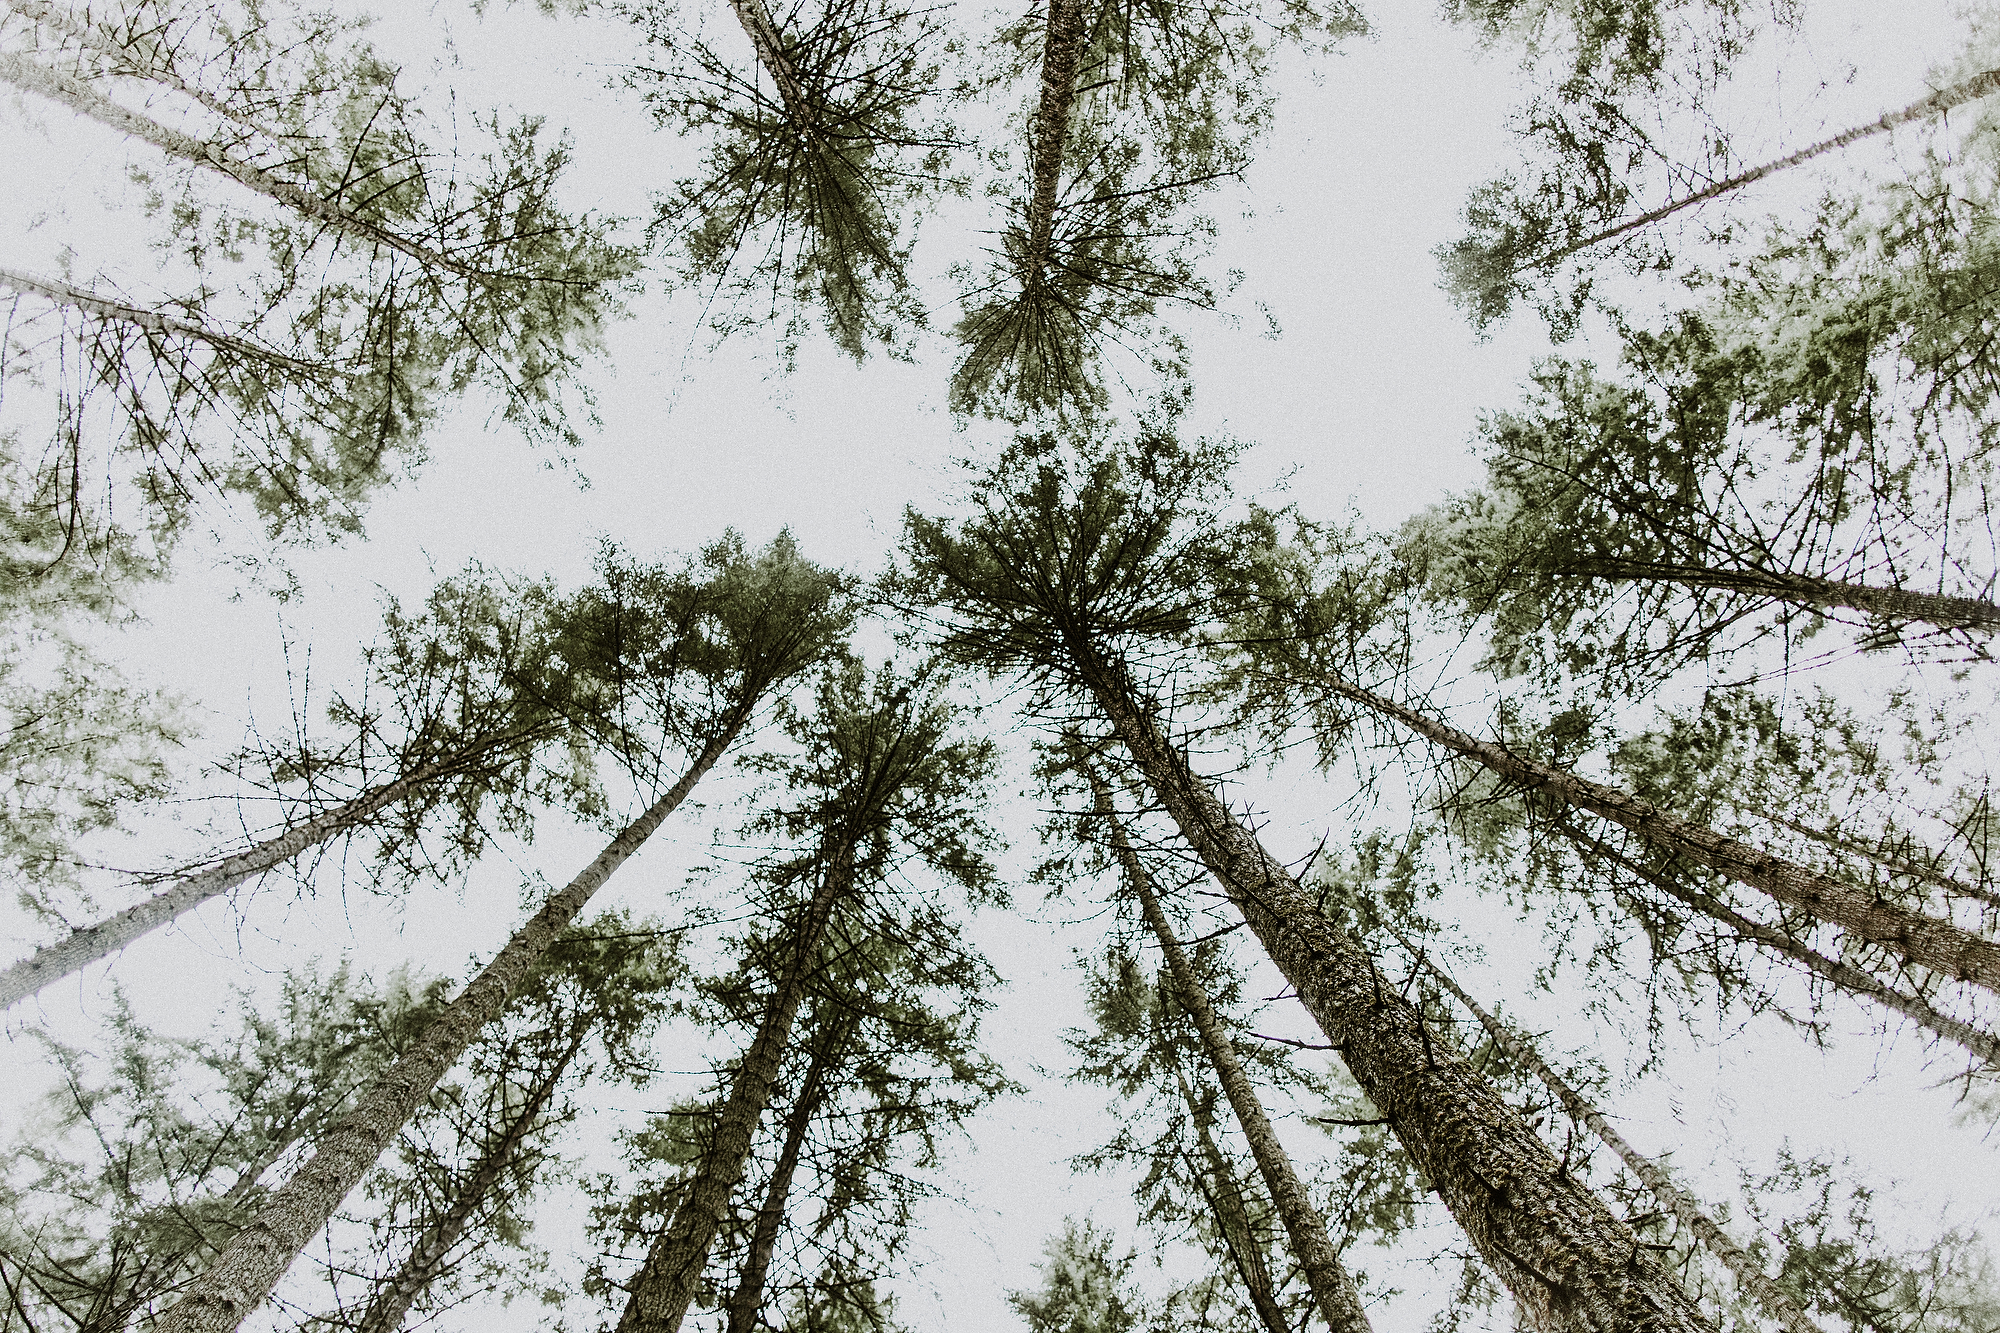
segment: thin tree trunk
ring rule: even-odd
[[[1791,1333],[1823,1333],[1785,1292],[1711,1219],[1697,1200],[1678,1187],[1663,1168],[1631,1147],[1596,1108],[1556,1074],[1527,1043],[1519,1039],[1468,995],[1448,974],[1413,950],[1413,956],[1479,1020],[1494,1041],[1518,1063],[1530,1069],[1558,1098],[1572,1117],[1585,1123],[1732,1273],[1742,1288],[1763,1306],[1766,1314]]]
[[[1879,946],[1934,972],[2000,992],[2000,946],[1952,923],[1884,901],[1866,889],[1841,882],[1677,816],[1627,792],[1512,753],[1501,744],[1483,741],[1329,674],[1321,679],[1328,690],[1397,720],[1430,741],[1476,761],[1526,791],[1541,792],[1616,823],[1660,849],[1679,854],[1844,931],[1860,941]]]
[[[1790,958],[1840,988],[1867,997],[1899,1013],[2000,1069],[2000,1038],[1957,1018],[1941,1013],[1920,996],[1904,992],[1859,967],[1817,952],[1774,927],[1746,917],[1712,895],[1683,885],[1668,876],[1654,872],[1580,830],[1567,820],[1558,820],[1558,827],[1575,843],[1590,842],[1592,849],[1639,879],[1728,927],[1742,937]]]
[[[168,314],[111,300],[63,281],[0,267],[0,285],[25,294],[33,295],[102,320],[128,325],[145,333],[189,339],[251,359],[326,378],[330,374],[327,365],[296,359],[254,342],[197,325]]]
[[[1690,195],[1565,246],[1533,263],[1532,267],[1544,267],[1583,250],[1661,220],[1683,210],[1864,139],[1885,133],[1909,122],[1926,119],[2000,90],[2000,70],[1989,70],[1860,126],[1855,127],[1787,156],[1720,181]]]
[[[586,1040],[587,1031],[576,1031],[558,1060],[533,1087],[518,1115],[508,1124],[502,1135],[485,1150],[445,1211],[420,1238],[397,1273],[378,1289],[357,1326],[357,1333],[397,1333],[415,1300],[436,1278],[452,1248],[460,1241],[481,1205],[499,1183]]]
[[[1174,935],[1147,874],[1116,815],[1106,785],[1085,758],[1083,766],[1099,816],[1106,821],[1116,858],[1166,959],[1177,997],[1192,1019],[1217,1077],[1244,1133],[1321,1314],[1334,1333],[1372,1333],[1359,1294],[1327,1232],[1324,1219],[1311,1202],[1264,1111],[1231,1040],[1212,1007],[1187,956]]]
[[[729,1301],[726,1333],[755,1333],[763,1304],[770,1266],[787,1207],[790,1190],[810,1125],[826,1095],[829,1071],[837,1067],[854,1025],[852,1014],[843,1014],[815,1052],[787,1118],[784,1141],[755,1223],[747,1255],[736,1288]]]
[[[1592,560],[1562,567],[1558,572],[1602,578],[1670,582],[1691,586],[1749,593],[1817,609],[1840,608],[1854,610],[1892,621],[1925,623],[1942,628],[1987,631],[2000,630],[2000,604],[1981,599],[1854,583],[1783,571],[1749,568],[1732,570],[1677,563],[1609,560]]]
[[[320,1140],[313,1155],[231,1240],[211,1267],[158,1322],[158,1333],[230,1333],[269,1296],[288,1267],[330,1217],[482,1028],[502,1010],[513,989],[614,872],[643,844],[719,759],[749,718],[751,701],[746,701],[731,715],[675,786],[622,832],[564,889],[553,895],[464,990]]]
[[[384,246],[409,256],[426,267],[480,282],[517,275],[497,273],[464,263],[391,230],[356,216],[337,204],[238,157],[221,146],[172,129],[106,98],[83,82],[14,53],[0,52],[0,79],[59,103],[80,115],[150,144],[168,155],[217,172],[297,212],[367,244]]]
[[[357,825],[450,767],[443,763],[426,765],[416,772],[374,788],[274,838],[224,860],[206,870],[174,880],[171,887],[104,920],[73,931],[66,939],[42,948],[0,972],[0,1010],[11,1005],[109,955],[246,880],[293,859],[307,849]]]
[[[1239,1183],[1215,1140],[1212,1118],[1196,1096],[1178,1067],[1175,1076],[1182,1098],[1187,1105],[1208,1165],[1208,1173],[1217,1179],[1227,1198],[1217,1198],[1203,1180],[1201,1168],[1190,1163],[1226,1247],[1257,1315],[1268,1333],[1295,1333],[1277,1301],[1264,1253],[1251,1234],[1246,1201]]]
[[[1549,1327],[1593,1333],[1690,1333],[1714,1329],[1685,1291],[1594,1194],[1576,1181],[1486,1078],[1459,1061],[1439,1060],[1420,1013],[1383,980],[1363,946],[1318,909],[1292,876],[1192,773],[1144,712],[1122,665],[1104,659],[1086,642],[1072,637],[1067,645],[1075,669],[1175,822],[1239,910],[1482,1257],[1532,1318]]]
[[[763,0],[730,0],[731,6],[752,44],[758,62],[772,80],[778,91],[788,119],[797,131],[810,132],[818,120],[812,102],[807,96],[796,66],[783,47],[781,35]]]
[[[711,1139],[666,1230],[654,1241],[634,1281],[616,1333],[677,1333],[697,1292],[713,1240],[728,1212],[731,1196],[744,1175],[756,1128],[770,1100],[796,1017],[810,982],[818,949],[825,935],[836,900],[852,885],[853,847],[837,848],[791,941],[791,956],[757,1031],[741,1061]]]
[[[2000,907],[2000,895],[1991,886],[1968,883],[1942,870],[1943,857],[1923,847],[1906,834],[1905,846],[1913,850],[1900,855],[1888,849],[1886,838],[1875,847],[1838,832],[1816,828],[1781,813],[1764,812],[1764,818],[1823,845],[1867,859],[1895,874],[1905,875],[1939,889]],[[1915,852],[1931,857],[1929,865],[1911,858]]]
[[[1061,172],[1075,92],[1076,71],[1083,35],[1081,0],[1045,0],[1048,8],[1038,107],[1031,125],[1032,192],[1028,220],[1029,283],[1039,282],[1049,262]]]

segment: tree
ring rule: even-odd
[[[1009,1301],[1034,1333],[1134,1333],[1147,1323],[1143,1299],[1128,1283],[1133,1257],[1115,1258],[1115,1237],[1087,1220],[1080,1224],[1069,1218],[1060,1237],[1052,1238],[1044,1245],[1043,1284],[1039,1292],[1010,1292]]]
[[[164,1330],[232,1330],[266,1298],[285,1271],[474,1038],[602,885],[672,813],[745,729],[763,698],[815,664],[847,628],[842,581],[801,558],[786,533],[753,560],[733,535],[704,554],[713,574],[704,581],[652,572],[640,585],[694,601],[700,608],[690,674],[707,676],[711,708],[701,708],[702,697],[665,699],[658,720],[664,738],[695,750],[688,767],[671,787],[657,794],[578,876],[548,900],[341,1120],[316,1141],[314,1155],[281,1186],[162,1320]],[[595,599],[610,624],[598,628],[619,633],[631,627],[616,600]],[[633,608],[641,622],[650,615],[675,627],[671,605],[656,603]]]
[[[1128,445],[1090,444],[1064,452],[1046,440],[1019,440],[980,482],[971,517],[953,522],[910,513],[891,593],[935,618],[943,651],[996,674],[1022,672],[1043,686],[1048,706],[1081,706],[1106,724],[1199,858],[1244,918],[1472,1242],[1532,1318],[1567,1328],[1703,1328],[1707,1322],[1669,1274],[1641,1253],[1629,1228],[1565,1172],[1520,1116],[1469,1065],[1439,1058],[1420,1012],[1388,988],[1362,943],[1323,913],[1291,874],[1225,806],[1167,737],[1169,720],[1138,673],[1183,649],[1226,589],[1228,534],[1213,521],[1228,452],[1209,446],[1184,449],[1158,426]]]

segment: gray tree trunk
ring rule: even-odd
[[[803,133],[811,133],[817,122],[816,111],[806,93],[795,64],[784,50],[780,33],[763,0],[730,0],[731,6],[752,44],[758,63],[772,80],[792,127]]]
[[[1228,1034],[1213,1009],[1186,954],[1175,937],[1148,876],[1113,809],[1109,791],[1085,759],[1084,773],[1091,786],[1097,812],[1107,823],[1116,858],[1167,961],[1176,995],[1194,1022],[1205,1051],[1241,1127],[1323,1318],[1335,1333],[1373,1333],[1358,1292],[1329,1236],[1322,1215],[1313,1205],[1267,1117]]]
[[[1841,882],[1677,816],[1624,791],[1515,754],[1499,744],[1483,741],[1329,674],[1321,679],[1328,690],[1397,720],[1430,741],[1476,761],[1523,790],[1541,792],[1616,823],[1661,850],[1676,853],[1841,929],[1859,941],[1880,946],[1920,967],[2000,993],[2000,945],[1951,923],[1880,899],[1868,889]]]
[[[357,1325],[357,1333],[397,1333],[414,1302],[437,1277],[450,1251],[461,1239],[481,1206],[510,1166],[585,1041],[586,1033],[578,1030],[553,1066],[534,1084],[518,1115],[514,1117],[497,1140],[486,1148],[445,1211],[420,1238],[397,1273],[380,1287]]]
[[[355,826],[446,769],[446,764],[432,764],[366,792],[271,839],[200,872],[177,879],[167,889],[104,920],[82,928],[0,971],[0,1010],[117,951],[150,932],[246,880],[292,859],[308,848]]]
[[[755,1222],[749,1248],[737,1286],[728,1303],[726,1333],[755,1333],[764,1301],[769,1269],[786,1211],[789,1194],[810,1125],[826,1095],[830,1071],[837,1067],[854,1024],[851,1015],[843,1014],[816,1049],[787,1118],[784,1141]]]
[[[1031,159],[1032,191],[1028,216],[1028,242],[1029,284],[1039,283],[1049,261],[1057,199],[1075,92],[1076,72],[1083,35],[1082,0],[1045,0],[1048,8],[1038,106],[1031,124]]]
[[[1072,637],[1067,646],[1076,671],[1186,838],[1239,910],[1480,1254],[1530,1318],[1550,1328],[1593,1333],[1713,1333],[1713,1326],[1675,1280],[1598,1198],[1573,1178],[1487,1079],[1460,1061],[1438,1058],[1420,1013],[1383,980],[1363,946],[1322,913],[1291,875],[1194,775],[1142,708],[1122,665],[1102,658],[1090,643]]]
[[[1585,1123],[1731,1272],[1745,1291],[1763,1307],[1767,1315],[1791,1333],[1823,1333],[1741,1248],[1728,1237],[1693,1197],[1678,1187],[1663,1168],[1631,1147],[1596,1108],[1558,1076],[1526,1042],[1520,1040],[1460,988],[1454,980],[1432,962],[1423,965],[1474,1014],[1498,1046],[1531,1071],[1557,1096],[1571,1116]]]
[[[1719,569],[1687,564],[1594,559],[1560,571],[1593,577],[1679,583],[1688,586],[1742,592],[1816,609],[1841,608],[1863,612],[1889,621],[1925,623],[1942,628],[1991,632],[2000,629],[2000,604],[1981,599],[1861,584],[1777,570],[1751,568]]]
[[[145,333],[186,339],[231,352],[243,357],[323,379],[331,377],[328,365],[299,360],[258,343],[195,324],[162,312],[118,302],[63,281],[0,267],[0,285],[106,321],[124,324]]]
[[[1248,1205],[1240,1184],[1216,1141],[1212,1117],[1177,1067],[1176,1082],[1189,1111],[1206,1161],[1206,1174],[1216,1179],[1220,1196],[1208,1188],[1201,1165],[1189,1163],[1254,1310],[1267,1333],[1295,1333],[1275,1297],[1275,1290],[1264,1252],[1251,1231]]]
[[[639,848],[715,764],[750,717],[749,702],[731,714],[675,786],[616,837],[586,869],[547,902],[409,1048],[320,1140],[312,1157],[271,1195],[255,1217],[226,1245],[214,1263],[157,1322],[158,1333],[229,1333],[268,1298],[288,1267],[330,1217],[484,1025],[501,1011],[511,992],[618,867]]]
[[[698,1290],[715,1235],[728,1214],[730,1200],[745,1171],[755,1131],[770,1100],[786,1048],[837,899],[852,886],[854,848],[845,845],[836,850],[791,940],[791,956],[759,1027],[740,1064],[708,1145],[668,1226],[654,1242],[632,1284],[616,1333],[677,1333]]]

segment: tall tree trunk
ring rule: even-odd
[[[587,1031],[579,1027],[556,1062],[534,1084],[521,1109],[498,1138],[486,1148],[445,1211],[422,1235],[397,1273],[380,1287],[357,1325],[357,1333],[397,1333],[415,1300],[436,1279],[449,1253],[465,1233],[478,1210],[499,1183],[585,1042]]]
[[[1190,1164],[1254,1310],[1267,1333],[1295,1333],[1275,1297],[1275,1291],[1264,1252],[1251,1231],[1247,1203],[1241,1187],[1216,1141],[1212,1117],[1178,1068],[1175,1072],[1179,1091],[1188,1109],[1207,1163],[1206,1174],[1215,1178],[1221,1196],[1209,1189],[1201,1165]]]
[[[1412,949],[1413,956],[1480,1021],[1495,1043],[1518,1063],[1530,1069],[1558,1098],[1572,1117],[1585,1123],[1732,1273],[1742,1288],[1764,1308],[1766,1314],[1791,1333],[1823,1333],[1818,1327],[1708,1215],[1697,1200],[1678,1187],[1663,1168],[1631,1147],[1595,1107],[1559,1077],[1526,1042],[1519,1039],[1468,995],[1447,973]]]
[[[324,379],[332,377],[328,365],[300,360],[257,343],[177,318],[165,313],[115,301],[69,283],[0,266],[0,287],[39,297],[98,319],[123,324],[145,333],[182,338],[232,352],[249,359]]]
[[[1551,1328],[1599,1333],[1686,1333],[1713,1328],[1687,1294],[1597,1197],[1576,1181],[1486,1078],[1459,1061],[1439,1060],[1420,1013],[1383,980],[1362,945],[1321,912],[1292,876],[1193,774],[1142,707],[1122,664],[1106,659],[1088,642],[1071,636],[1066,646],[1077,673],[1188,841],[1235,905],[1471,1241],[1529,1317]]]
[[[517,275],[494,273],[460,261],[389,229],[354,215],[338,203],[289,182],[219,146],[161,124],[105,97],[84,82],[13,53],[0,51],[0,79],[54,101],[87,118],[152,145],[167,155],[217,172],[305,216],[367,244],[388,247],[412,258],[425,267],[480,282]]]
[[[731,1196],[744,1175],[756,1128],[769,1102],[797,1014],[815,970],[815,961],[838,898],[852,886],[854,848],[847,844],[836,849],[791,939],[791,954],[758,1029],[742,1059],[708,1145],[667,1228],[655,1239],[634,1281],[616,1333],[677,1333],[695,1296],[715,1236],[728,1212]]]
[[[356,826],[427,781],[450,770],[452,762],[428,764],[417,771],[374,788],[279,835],[200,872],[178,878],[167,889],[104,920],[82,928],[0,971],[0,1009],[11,1005],[109,955],[242,882],[290,860],[311,847]]]
[[[1049,261],[1060,180],[1075,92],[1077,66],[1084,33],[1081,0],[1045,0],[1048,8],[1038,107],[1031,125],[1031,159],[1032,191],[1028,219],[1029,284],[1039,283]]]
[[[674,787],[617,836],[580,875],[552,897],[384,1074],[372,1083],[355,1106],[322,1136],[312,1157],[271,1195],[255,1217],[224,1247],[213,1265],[158,1322],[159,1333],[230,1333],[269,1296],[293,1260],[326,1222],[484,1025],[501,1011],[511,992],[618,867],[639,848],[717,762],[749,718],[754,701],[745,701],[730,715]]]
[[[757,60],[777,89],[788,120],[796,131],[809,134],[816,128],[817,116],[811,100],[806,93],[795,63],[784,49],[780,33],[763,0],[730,0],[731,6],[753,47]]]
[[[1672,877],[1654,872],[1580,830],[1565,818],[1556,824],[1573,842],[1590,849],[1644,882],[1730,928],[1740,936],[1791,959],[1837,987],[1871,999],[1907,1017],[1941,1037],[1957,1043],[1977,1057],[2000,1069],[2000,1038],[1959,1019],[1938,1011],[1919,995],[1906,993],[1859,967],[1825,955],[1799,942],[1786,932],[1743,915],[1712,895],[1676,882]]]
[[[2000,946],[1952,923],[1884,901],[1867,889],[1841,882],[1677,816],[1627,792],[1512,753],[1501,744],[1483,741],[1329,674],[1321,678],[1327,690],[1393,718],[1434,743],[1476,761],[1524,790],[1546,794],[1623,826],[1663,852],[1676,853],[1840,929],[1862,942],[1877,945],[1931,971],[2000,992]]]
[[[1544,267],[1570,255],[1661,220],[1687,208],[1731,192],[1756,181],[1870,137],[1885,133],[1903,124],[1941,114],[1963,104],[2000,91],[2000,70],[1989,70],[1889,113],[1866,125],[1857,126],[1791,154],[1713,184],[1687,196],[1565,246],[1534,262],[1533,267]]]
[[[1743,592],[1819,610],[1842,607],[1893,621],[1925,623],[1942,628],[1987,631],[2000,630],[2000,605],[1987,600],[1854,583],[1779,570],[1751,568],[1719,569],[1680,563],[1614,560],[1589,560],[1562,567],[1556,572],[1601,578],[1669,582],[1688,586]]]
[[[764,1299],[769,1269],[786,1211],[791,1187],[809,1127],[824,1100],[831,1071],[838,1067],[854,1025],[852,1013],[843,1013],[817,1045],[786,1121],[785,1137],[754,1226],[749,1248],[736,1288],[727,1305],[727,1333],[755,1333]]]
[[[1243,1131],[1321,1314],[1335,1333],[1373,1333],[1358,1292],[1328,1234],[1323,1217],[1312,1204],[1263,1109],[1230,1038],[1213,1009],[1186,954],[1175,937],[1146,872],[1114,810],[1108,788],[1086,758],[1081,762],[1099,815],[1106,821],[1116,858],[1167,961],[1177,998],[1193,1020],[1205,1051]]]

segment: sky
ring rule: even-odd
[[[242,589],[240,570],[193,550],[120,650],[192,701],[210,747],[226,749],[247,725],[282,726],[303,664],[327,684],[347,677],[389,594],[410,602],[469,560],[576,585],[605,536],[641,552],[691,549],[734,525],[758,543],[789,525],[811,557],[864,574],[880,568],[906,505],[933,506],[956,482],[952,461],[992,436],[956,425],[943,404],[950,353],[934,338],[912,362],[854,364],[816,345],[784,376],[749,338],[710,349],[690,299],[652,294],[609,334],[608,366],[596,374],[603,420],[569,466],[552,466],[471,403],[442,423],[420,476],[373,502],[366,541],[284,555],[300,591],[286,603]],[[1222,238],[1209,269],[1245,273],[1222,317],[1189,318],[1197,427],[1250,440],[1241,489],[1284,487],[1310,513],[1391,525],[1480,476],[1470,448],[1480,411],[1505,406],[1547,343],[1529,318],[1477,339],[1436,286],[1432,248],[1455,237],[1466,191],[1513,159],[1504,121],[1520,87],[1510,56],[1479,52],[1420,3],[1371,7],[1376,33],[1312,68],[1284,66],[1275,130],[1245,184],[1216,204]],[[985,1114],[944,1172],[959,1201],[928,1209],[901,1315],[922,1333],[1018,1329],[1004,1292],[1031,1285],[1038,1248],[1066,1214],[1091,1214],[1134,1233],[1118,1180],[1073,1175],[1063,1161],[1109,1135],[1100,1094],[1062,1084],[1060,1030],[1082,1019],[1071,952],[1096,938],[1089,901],[1041,905],[1027,888],[1019,912],[982,916],[974,930],[1009,983],[987,1024],[993,1051],[1031,1091]],[[1712,1031],[1678,1045],[1664,1071],[1627,1087],[1616,1109],[1640,1146],[1668,1149],[1696,1181],[1729,1183],[1728,1151],[1767,1156],[1783,1139],[1848,1149],[1905,1185],[1912,1212],[1970,1217],[2000,1190],[1993,1150],[1951,1123],[1948,1094],[1908,1040],[1883,1051],[1851,1013],[1857,1035],[1818,1052],[1772,1020]],[[491,952],[513,926],[524,871],[562,882],[596,850],[588,831],[551,827],[529,848],[475,870],[464,892],[422,890],[399,908],[357,891],[298,902],[278,883],[212,906],[41,997],[36,1015],[66,1035],[86,1034],[117,982],[162,1025],[197,1030],[239,984],[257,987],[307,957],[349,956],[378,974],[407,959],[445,972]],[[383,17],[373,40],[462,106],[543,111],[575,139],[571,204],[634,217],[680,159],[606,83],[620,55],[615,28],[516,8],[411,7]],[[1735,110],[1745,143],[1795,146],[1919,96],[1928,67],[1952,57],[1959,27],[1945,4],[1813,4],[1806,37],[1773,56]],[[71,125],[64,113],[18,103],[0,109],[0,233],[39,254],[56,245],[141,266],[119,219],[125,146]],[[1600,1038],[1585,1019],[1523,984],[1538,962],[1538,938],[1492,901],[1465,903],[1464,930],[1490,941],[1476,990],[1512,996],[1554,1038],[1585,1048]],[[679,882],[727,816],[725,783],[702,810],[681,814],[614,883],[605,905],[646,904]],[[1327,832],[1327,790],[1312,776],[1285,769],[1244,782],[1282,856],[1300,855]],[[1371,1261],[1409,1289],[1370,1311],[1382,1333],[1421,1329],[1439,1294],[1417,1251],[1437,1235]],[[1032,858],[1032,809],[1016,772],[995,813],[1016,839],[1015,874]],[[944,209],[928,226],[946,236],[989,226],[979,200]],[[131,854],[188,843],[197,819],[157,820]],[[17,1093],[38,1078],[33,1046],[7,1051]],[[1264,1030],[1311,1036],[1304,1014],[1276,1005]],[[465,1326],[529,1326],[518,1311],[469,1317]],[[1283,1131],[1303,1156],[1319,1142],[1294,1120]],[[578,1223],[574,1202],[550,1208],[550,1231]],[[1276,994],[1276,977],[1259,973],[1250,993]]]

